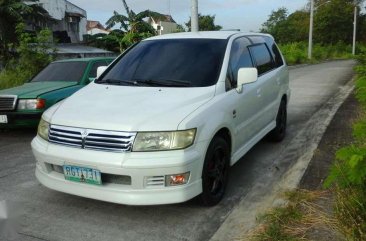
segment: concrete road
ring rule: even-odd
[[[35,130],[28,130],[0,132],[0,201],[4,200],[17,206],[17,210],[20,214],[19,223],[19,240],[160,240],[208,240],[212,237],[229,214],[237,205],[256,191],[251,188],[256,185],[263,191],[270,191],[271,186],[265,184],[269,182],[276,182],[277,178],[269,180],[274,175],[265,175],[277,168],[286,169],[291,168],[289,163],[274,163],[286,147],[303,128],[312,115],[346,83],[352,78],[355,61],[337,61],[302,67],[291,69],[290,73],[292,96],[289,106],[289,118],[288,135],[283,143],[274,144],[263,140],[258,144],[231,169],[230,178],[226,197],[217,207],[207,208],[199,206],[195,200],[186,203],[174,205],[137,207],[118,205],[91,200],[53,191],[41,186],[34,177],[35,161],[31,153],[30,142],[35,134]]]

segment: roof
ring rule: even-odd
[[[95,60],[113,60],[116,58],[112,57],[97,57],[93,58],[80,58],[70,59],[66,59],[55,61],[52,63],[67,62],[87,62]]]
[[[102,49],[97,48],[89,46],[87,46],[79,44],[58,44],[56,47],[57,51],[56,51],[57,53],[68,54],[83,54],[102,53],[111,53],[113,52]]]
[[[176,23],[174,19],[173,19],[171,15],[163,15],[160,17],[151,17],[154,21],[155,23],[159,21],[166,22]]]
[[[257,33],[246,33],[238,31],[203,31],[201,32],[190,32],[176,33],[157,36],[147,39],[148,40],[169,39],[185,39],[192,38],[219,39],[227,39],[234,35],[241,35],[254,36],[252,35],[261,36],[271,36],[267,34]]]
[[[103,30],[108,31],[110,30],[106,30],[106,29],[99,21],[87,20],[87,29],[88,31],[92,29],[97,28]]]

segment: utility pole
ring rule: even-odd
[[[354,18],[354,22],[353,25],[354,23],[353,38],[353,45],[352,54],[355,55],[356,53],[356,45],[357,29],[357,18],[358,10],[357,5],[355,0]]]
[[[199,31],[198,16],[198,0],[191,0],[191,32],[197,32]]]
[[[312,55],[313,41],[313,31],[314,15],[314,0],[311,0],[310,13],[310,21],[309,36],[308,53],[308,59],[312,59]]]

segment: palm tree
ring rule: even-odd
[[[124,5],[125,10],[127,14],[127,16],[121,14],[114,10],[114,14],[106,23],[108,29],[109,29],[120,23],[120,29],[122,29],[126,31],[127,32],[135,34],[138,33],[149,33],[155,35],[156,33],[155,29],[149,24],[144,21],[143,19],[149,17],[153,17],[160,18],[165,16],[162,14],[148,10],[143,11],[137,14],[132,10],[129,8],[125,0],[122,0]]]

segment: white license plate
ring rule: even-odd
[[[100,185],[102,184],[101,179],[101,175],[100,171],[92,168],[74,166],[68,165],[64,165],[63,167],[65,179],[68,180],[76,182],[80,182],[89,184]]]
[[[0,115],[0,123],[8,123],[8,120],[7,115]]]

